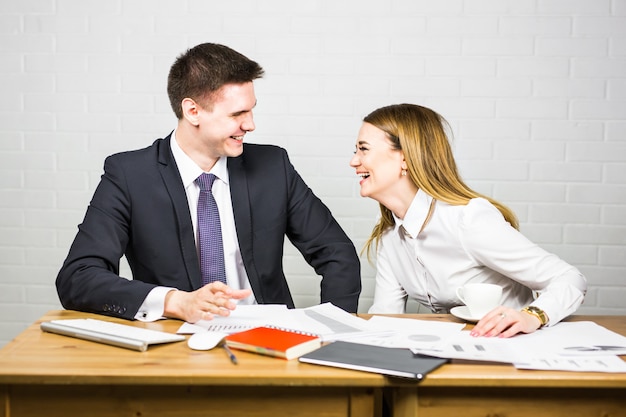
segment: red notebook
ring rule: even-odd
[[[287,359],[293,359],[317,349],[321,346],[321,338],[316,335],[285,329],[276,328],[274,327],[263,326],[236,333],[232,333],[225,337],[226,344],[231,348],[253,352],[265,355]]]

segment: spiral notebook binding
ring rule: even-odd
[[[309,336],[316,337],[321,337],[321,335],[316,333],[300,330],[288,328],[283,327],[274,325],[266,325],[265,327],[271,328],[283,331]]]

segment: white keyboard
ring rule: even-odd
[[[117,346],[142,351],[146,351],[149,345],[154,344],[175,342],[184,340],[186,336],[148,329],[96,319],[67,319],[65,320],[54,320],[41,323],[41,329],[45,331]]]

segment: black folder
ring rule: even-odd
[[[370,372],[391,376],[421,380],[430,372],[448,361],[447,359],[414,354],[408,349],[382,347],[341,341],[335,341],[300,357],[299,362]]]

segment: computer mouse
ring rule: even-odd
[[[223,340],[227,333],[211,331],[201,331],[190,336],[187,343],[189,347],[194,350],[209,350],[215,347]]]

